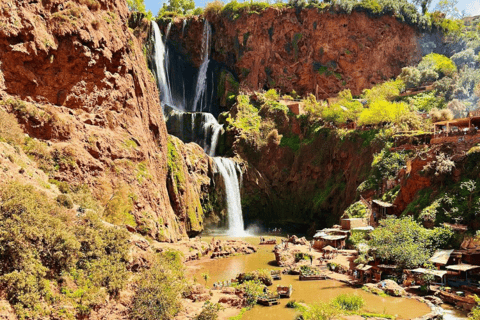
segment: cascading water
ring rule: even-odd
[[[185,142],[194,142],[202,146],[206,153],[214,159],[218,172],[221,176],[225,186],[225,197],[227,209],[228,227],[227,233],[231,236],[245,236],[240,195],[241,171],[237,163],[230,159],[221,157],[215,157],[216,150],[223,127],[211,113],[195,111],[203,111],[207,105],[208,97],[213,101],[213,75],[212,79],[211,92],[207,92],[207,74],[209,62],[211,27],[209,23],[205,20],[202,43],[202,53],[203,59],[198,74],[193,105],[188,109],[185,97],[185,80],[181,78],[183,95],[183,105],[179,106],[178,99],[172,99],[172,89],[177,89],[175,85],[171,88],[169,77],[169,50],[166,50],[166,42],[172,24],[168,25],[164,43],[157,24],[153,22],[155,49],[154,59],[158,84],[161,92],[161,104],[167,104],[171,107],[163,106],[169,134],[175,135]],[[193,112],[180,111],[179,108],[185,110],[192,110]],[[185,27],[185,22],[182,28],[182,34]]]
[[[168,82],[168,78],[167,73],[165,67],[165,47],[160,30],[158,26],[155,22],[152,22],[153,30],[154,54],[153,60],[155,65],[155,72],[157,83],[159,87],[161,99],[162,103],[172,105],[173,101],[171,93]]]
[[[239,179],[237,175],[237,171],[241,173],[236,163],[230,159],[219,157],[213,158],[222,177],[225,185],[227,207],[228,223],[228,230],[227,232],[229,236],[244,236],[247,234],[244,230],[239,184]]]
[[[207,73],[209,61],[210,42],[211,32],[211,27],[209,23],[205,20],[204,26],[202,42],[202,47],[203,61],[200,67],[197,82],[195,96],[193,106],[193,111],[202,111],[207,103],[207,92],[206,94],[207,86]],[[198,103],[200,103],[200,108],[197,108]]]

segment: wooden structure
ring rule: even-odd
[[[262,298],[258,298],[257,303],[261,305],[266,306],[278,305],[279,303],[278,298],[266,297],[260,297]]]
[[[293,289],[292,285],[288,285],[290,286],[278,286],[277,289],[277,294],[278,294],[280,298],[290,298],[291,295],[293,291]]]
[[[372,200],[372,209],[375,223],[382,219],[385,219],[387,215],[392,215],[393,213],[393,204],[389,203],[379,200]]]
[[[275,280],[280,280],[282,279],[280,270],[272,270],[271,273],[272,279]]]
[[[472,270],[480,268],[480,266],[477,265],[463,264],[459,264],[446,266],[446,269],[450,270],[457,271],[459,276],[461,273],[465,273],[465,280],[464,280],[459,277],[460,278],[449,277],[448,281],[448,285],[453,286],[470,285],[470,282],[468,278],[468,272]]]
[[[443,134],[446,136],[457,133],[465,133],[472,129],[473,130],[480,128],[480,115],[473,115],[477,113],[470,113],[471,117],[450,120],[437,122],[433,124],[434,135]]]
[[[263,245],[275,245],[277,243],[276,239],[272,238],[270,239],[266,239],[262,237],[260,239],[260,243],[258,244]]]
[[[438,269],[442,266],[446,265],[452,262],[451,256],[454,250],[453,249],[449,250],[444,250],[438,249],[440,250],[436,250],[434,254],[428,261],[433,263]]]
[[[327,278],[328,277],[324,274],[310,274],[306,275],[304,274],[300,274],[299,276],[299,280],[302,281],[319,280],[326,280]]]
[[[317,232],[314,236],[314,248],[321,249],[328,246],[335,248],[341,249],[345,247],[346,243],[345,243],[347,236],[350,232],[348,230],[332,229],[325,229]]]
[[[411,270],[412,273],[422,274],[426,274],[433,275],[435,279],[440,279],[440,282],[435,283],[443,286],[446,285],[446,276],[448,272],[444,270],[435,270],[422,268],[419,268]]]
[[[359,264],[355,269],[357,270],[358,274],[357,273],[357,277],[361,282],[365,283],[368,282],[372,280],[372,271],[371,268],[373,267],[367,264]]]
[[[349,218],[347,219],[342,219],[341,221],[341,225],[342,229],[346,230],[350,230],[356,228],[363,227],[367,227],[368,225],[368,219],[366,218]]]

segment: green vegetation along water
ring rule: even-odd
[[[291,299],[281,299],[280,305],[269,307],[256,306],[243,315],[242,320],[264,320],[293,319],[296,313],[293,309],[286,308],[287,302],[291,300],[302,301],[309,303],[320,301],[328,302],[340,294],[347,293],[360,295],[365,301],[364,311],[375,313],[384,313],[397,316],[403,319],[409,319],[422,316],[430,312],[430,308],[425,304],[412,299],[388,297],[381,297],[364,291],[360,289],[356,289],[336,281],[329,280],[321,281],[299,281],[297,276],[283,275],[282,280],[276,281],[270,289],[275,291],[276,285],[292,285],[294,289]],[[196,269],[190,272],[190,277],[196,277],[199,282],[204,283],[201,274],[206,272],[210,275],[206,285],[211,286],[216,282],[232,279],[240,272],[248,272],[260,269],[281,269],[275,263],[272,245],[259,246],[259,237],[240,238],[257,246],[258,250],[256,254],[237,256],[213,260],[198,265]],[[449,310],[450,315],[457,319],[455,310]],[[202,237],[202,241],[210,241],[212,237]],[[282,238],[276,238],[278,242]],[[219,237],[223,239],[227,237]]]

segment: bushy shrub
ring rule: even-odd
[[[349,217],[350,218],[364,218],[367,212],[367,208],[361,201],[357,201],[349,206],[345,211],[345,215]]]
[[[246,281],[240,285],[240,290],[241,290],[245,293],[247,305],[252,306],[256,304],[259,297],[263,296],[263,291],[264,285],[257,280],[258,281]]]
[[[210,301],[206,301],[208,302],[205,302],[201,312],[195,319],[198,320],[217,320],[218,318],[218,312],[222,310],[224,308],[218,303],[211,303]]]
[[[267,137],[268,144],[276,146],[280,145],[282,137],[282,135],[279,135],[278,130],[276,129],[274,129],[270,131]]]
[[[221,12],[223,7],[224,7],[224,3],[223,2],[219,0],[215,0],[206,4],[204,12],[206,16],[211,15],[217,15]]]
[[[263,94],[263,96],[264,100],[269,101],[277,101],[279,99],[279,95],[275,89],[271,89],[269,90]]]
[[[454,117],[453,112],[449,109],[443,109],[439,110],[435,108],[430,111],[430,116],[433,122],[445,121],[452,120]]]
[[[440,248],[447,243],[454,233],[449,229],[443,228],[425,229],[409,215],[398,219],[384,219],[380,221],[380,226],[370,233],[370,239],[369,246],[377,248],[376,256],[385,260],[390,260],[396,263],[399,267],[406,268],[413,268],[424,264],[431,256],[436,249]]]
[[[164,320],[173,319],[177,313],[181,310],[181,295],[186,289],[186,282],[184,276],[184,268],[181,262],[177,259],[175,254],[168,253],[159,256],[157,261],[153,263],[151,269],[140,275],[140,277],[131,312],[132,318],[138,320],[155,320],[160,319]]]
[[[304,312],[302,312],[302,316],[304,320],[328,320],[335,319],[340,312],[335,307],[330,304],[322,302],[317,302],[319,303],[309,304]]]
[[[357,311],[361,309],[365,304],[365,302],[363,298],[357,295],[353,294],[339,294],[333,301],[333,305],[334,305],[338,308],[345,311]]]
[[[62,195],[58,195],[56,199],[59,205],[66,207],[68,209],[72,209],[74,205],[72,200],[70,196],[69,195],[61,194]]]
[[[408,111],[408,108],[405,103],[398,103],[381,100],[375,102],[371,104],[369,108],[363,110],[359,117],[358,123],[362,125],[373,125],[385,123],[398,123],[399,119],[401,115]]]
[[[37,318],[41,313],[46,311],[60,318],[61,310],[66,307],[70,309],[70,317],[87,315],[94,307],[102,303],[108,295],[116,296],[123,287],[128,277],[126,267],[127,257],[129,253],[128,236],[126,231],[106,227],[93,212],[81,218],[75,218],[42,193],[36,190],[33,186],[13,182],[0,186],[0,267],[2,271],[0,282],[10,303],[15,306],[15,311],[20,318]]]
[[[321,117],[323,107],[321,103],[317,101],[315,95],[311,94],[304,99],[302,101],[304,105],[304,110],[308,116],[309,120],[318,119]]]
[[[443,55],[435,53],[430,53],[422,58],[421,62],[419,63],[418,68],[420,71],[429,69],[435,71],[441,76],[451,76],[457,71],[457,67],[456,67],[454,62],[449,58]]]
[[[104,216],[107,221],[116,224],[126,224],[136,227],[136,222],[134,217],[132,214],[133,209],[134,209],[133,205],[135,196],[127,185],[121,184],[114,192],[114,193],[109,199],[105,206]]]
[[[25,139],[25,135],[19,125],[17,120],[14,115],[10,114],[5,111],[0,109],[0,142],[6,142],[12,145],[20,145],[24,143]]]
[[[413,67],[406,67],[402,68],[402,71],[398,78],[402,80],[404,83],[406,88],[412,88],[416,87],[420,84],[421,80],[421,73],[417,68]]]
[[[469,49],[464,50],[455,54],[451,57],[451,60],[460,68],[464,66],[470,67],[474,67],[477,61],[477,55],[476,57],[475,52],[473,49],[469,48]]]
[[[399,95],[403,89],[405,85],[401,79],[394,80],[396,81],[390,80],[380,84],[375,85],[372,89],[365,89],[363,93],[363,97],[370,103],[380,100],[386,100],[390,101]]]
[[[446,106],[445,99],[441,96],[438,95],[436,90],[422,93],[416,95],[412,97],[407,98],[407,102],[410,104],[411,110],[424,112],[428,112],[434,108],[439,109],[444,109]]]

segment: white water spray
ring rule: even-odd
[[[158,26],[155,22],[152,22],[153,29],[154,55],[154,59],[156,79],[160,90],[161,98],[162,103],[165,103],[171,105],[173,104],[173,101],[171,93],[168,82],[168,76],[165,67],[165,47],[160,30]]]
[[[202,111],[204,106],[207,104],[207,96],[206,92],[207,88],[207,73],[209,61],[210,42],[211,32],[211,27],[207,20],[204,25],[202,41],[202,45],[203,61],[200,67],[197,82],[195,96],[193,106],[193,111]],[[197,105],[200,101],[200,108],[197,108]]]
[[[229,159],[220,157],[213,158],[224,181],[225,187],[227,207],[228,226],[228,230],[227,232],[229,236],[239,237],[246,236],[247,234],[244,229],[243,219],[241,205],[239,181],[237,174],[238,164]]]
[[[203,126],[203,130],[205,139],[204,142],[204,150],[209,156],[214,157],[216,148],[218,143],[218,139],[221,132],[223,126],[219,124],[217,120],[212,114],[208,113],[201,113],[204,115],[202,120]]]

